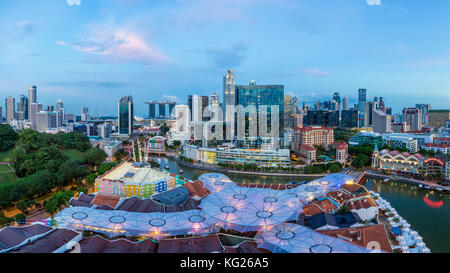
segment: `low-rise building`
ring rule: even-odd
[[[348,158],[348,144],[346,143],[340,142],[336,142],[331,145],[335,150],[336,154],[336,161],[342,164],[345,164]]]
[[[295,134],[294,141],[292,146],[292,150],[297,152],[302,145],[306,145],[310,146],[321,145],[326,147],[334,142],[334,133],[333,129],[329,127],[315,126],[307,126],[302,128],[295,128]]]
[[[212,164],[228,164],[247,165],[254,164],[265,167],[290,167],[290,150],[288,149],[267,150],[259,149],[248,149],[232,148],[227,146],[223,146],[215,148],[206,148],[193,145],[185,145],[183,148],[183,155],[187,158],[191,159],[197,162]]]
[[[408,134],[394,133],[390,133],[392,134],[382,134],[382,138],[385,145],[386,145],[390,148],[394,149],[407,148],[410,153],[414,153],[418,152],[418,141],[414,139]]]
[[[382,146],[383,142],[383,140],[381,134],[368,131],[361,131],[352,136],[348,141],[349,145],[373,145]]]
[[[401,153],[397,150],[393,151],[386,149],[379,152],[375,150],[372,157],[372,168],[390,171],[411,173],[416,174],[420,173],[420,170],[423,165],[424,160],[424,156],[419,153],[411,154],[407,152]]]
[[[113,195],[121,197],[130,197],[135,196],[141,198],[148,198],[157,193],[161,193],[174,188],[183,184],[178,175],[170,174],[166,172],[151,168],[139,162],[136,163],[124,162],[97,178],[95,182],[95,191],[103,195],[109,196]]]
[[[313,162],[317,160],[316,155],[316,148],[306,145],[301,145],[299,148],[297,153],[300,159],[305,162],[309,165]]]
[[[446,164],[446,166],[445,179],[450,181],[450,162],[449,160]]]
[[[440,152],[441,153],[446,154],[450,154],[450,144],[441,144],[427,143],[423,145],[422,144],[422,148],[426,150],[435,152],[436,153]]]
[[[239,149],[229,149],[221,149],[217,150],[216,155],[216,159],[217,163],[238,164],[238,165],[251,164],[255,164],[259,166],[268,167],[290,167],[290,150],[288,149],[267,150]]]
[[[445,177],[446,169],[446,165],[448,162],[448,160],[446,156],[441,156],[439,157],[430,157],[425,159],[424,161],[423,168],[427,176],[440,176]]]

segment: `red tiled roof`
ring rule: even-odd
[[[383,224],[378,224],[376,225],[368,226],[356,228],[347,228],[331,230],[317,230],[317,232],[330,236],[343,239],[351,243],[359,246],[366,247],[372,242],[376,242],[380,244],[380,250],[390,253],[393,251],[389,242],[388,235]]]
[[[108,196],[99,194],[98,193],[92,201],[91,204],[94,204],[100,207],[106,205],[107,205],[112,208],[115,208],[120,199],[120,197],[116,196]]]
[[[197,180],[193,182],[188,182],[184,184],[184,188],[185,186],[187,188],[189,192],[191,197],[196,196],[202,198],[211,193],[209,191],[208,189],[204,187],[203,183],[199,180]]]
[[[312,216],[323,213],[323,211],[321,207],[316,204],[311,204],[309,205],[305,205],[303,208],[303,212],[301,213],[307,216]]]
[[[450,144],[442,144],[428,143],[424,143],[426,144],[423,144],[423,146],[428,147],[445,148],[450,148]]]
[[[302,128],[297,127],[295,130],[298,131],[305,131],[322,130],[334,130],[330,127],[316,126],[306,126]]]
[[[366,209],[372,207],[377,207],[373,200],[370,198],[366,198],[362,199],[359,199],[347,202],[347,205],[352,209],[358,210],[361,209]]]
[[[160,240],[159,246],[157,252],[160,253],[204,253],[221,252],[225,250],[220,241],[217,235],[211,235],[209,236],[199,237],[176,239],[164,239]]]

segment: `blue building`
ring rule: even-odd
[[[250,105],[254,105],[257,112],[256,114],[257,118],[256,123],[260,119],[258,111],[259,106],[267,105],[267,129],[270,133],[271,127],[271,106],[276,105],[279,109],[279,139],[265,138],[261,137],[259,131],[259,124],[257,125],[256,138],[253,138],[251,134],[249,125],[251,113],[245,112],[245,139],[241,140],[238,139],[238,146],[244,148],[263,148],[273,146],[272,148],[278,148],[283,137],[284,127],[284,85],[258,85],[252,80],[249,85],[236,85],[236,106],[243,106],[244,108]],[[237,115],[236,122],[239,120],[239,115]],[[236,132],[238,128],[236,123]]]

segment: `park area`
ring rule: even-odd
[[[12,167],[11,167],[7,164],[1,164],[0,162],[0,183],[11,183],[16,182],[17,178],[13,171]]]

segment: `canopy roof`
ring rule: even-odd
[[[327,236],[316,232],[308,228],[296,224],[284,223],[262,233],[257,236],[258,242],[258,248],[263,248],[271,251],[275,253],[286,253],[284,252],[293,253],[367,253],[370,251],[365,248],[357,246],[340,239]]]

